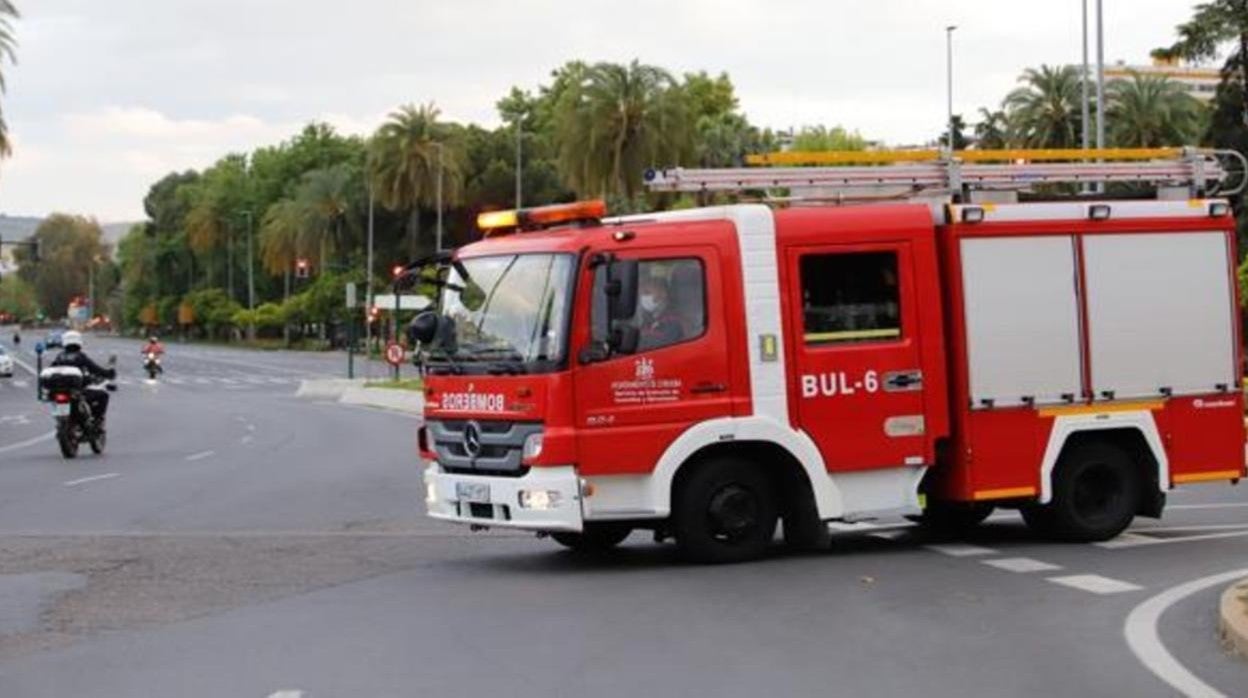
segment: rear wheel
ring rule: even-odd
[[[90,440],[89,444],[94,454],[98,455],[102,454],[105,449],[107,440],[107,436],[105,432],[101,431]]]
[[[773,541],[778,515],[772,483],[751,463],[733,458],[718,458],[702,464],[683,482],[677,493],[673,515],[676,539],[684,555],[691,560],[706,563],[727,563],[759,558]]]
[[[75,459],[78,453],[79,443],[74,433],[73,428],[68,419],[62,418],[58,420],[56,433],[57,441],[64,459]]]
[[[1137,471],[1128,454],[1113,444],[1102,442],[1087,442],[1075,446],[1062,456],[1054,477],[1052,501],[1047,505],[1024,508],[1023,515],[1029,526],[1042,533],[1066,540],[1083,542],[1108,540],[1117,536],[1129,526],[1140,504],[1141,484]]]
[[[589,554],[606,552],[613,549],[625,540],[632,533],[632,528],[626,525],[617,524],[587,523],[581,533],[567,532],[557,532],[551,534],[551,538],[561,545],[579,553]]]

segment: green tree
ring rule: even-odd
[[[1025,147],[1034,148],[1077,148],[1081,141],[1081,89],[1078,70],[1071,66],[1054,67],[1043,65],[1038,69],[1027,69],[1020,79],[1023,85],[1008,94],[1003,104],[1008,126],[1009,141]]]
[[[952,119],[953,123],[953,130],[954,150],[964,150],[971,144],[971,140],[966,136],[967,125],[961,114],[955,114]],[[949,139],[948,128],[948,124],[938,138],[938,143],[942,146],[947,147]]]
[[[1171,60],[1184,59],[1191,61],[1216,59],[1220,45],[1232,40],[1236,47],[1223,69],[1223,86],[1232,81],[1237,82],[1239,117],[1241,123],[1248,124],[1248,73],[1239,69],[1248,55],[1248,0],[1212,0],[1196,5],[1192,19],[1176,28],[1178,40],[1170,46],[1157,49],[1153,53],[1154,57]]]
[[[37,299],[33,288],[18,276],[6,273],[0,280],[0,314],[9,314],[16,318],[19,322],[33,319],[37,313],[39,308]]]
[[[1177,83],[1165,77],[1133,73],[1129,79],[1115,80],[1108,86],[1106,120],[1109,139],[1115,145],[1121,147],[1153,147],[1190,145],[1198,139],[1203,106]]]
[[[302,183],[296,194],[296,204],[302,208],[302,230],[298,239],[298,247],[309,257],[319,263],[323,271],[328,268],[330,257],[334,252],[346,249],[349,234],[355,231],[354,218],[350,215],[360,199],[360,186],[355,172],[346,165],[340,164],[328,168],[311,171],[304,175]]]
[[[416,257],[421,248],[420,223],[420,209],[436,206],[438,181],[441,176],[443,205],[456,206],[461,200],[463,185],[460,148],[449,136],[449,128],[439,121],[440,111],[432,103],[421,106],[406,105],[391,114],[388,121],[382,125],[372,139],[368,156],[368,174],[377,200],[392,211],[408,211],[407,247],[410,254]]]
[[[34,289],[40,306],[52,317],[63,317],[71,298],[88,295],[91,267],[106,259],[108,250],[102,239],[102,231],[96,219],[80,216],[57,213],[49,216],[39,225],[34,234],[40,247],[39,261],[34,261],[26,249],[15,250],[15,256],[20,265],[18,275]],[[106,296],[107,289],[97,287],[97,297]]]
[[[1007,130],[1008,126],[1005,112],[1000,110],[992,111],[980,107],[979,112],[980,120],[974,126],[975,143],[979,149],[1002,149],[1008,147]]]
[[[858,131],[849,131],[839,125],[834,127],[816,126],[807,126],[802,128],[794,135],[790,150],[804,152],[837,151],[858,151],[865,150],[869,143]]]
[[[2,68],[3,61],[7,58],[10,63],[16,63],[16,41],[13,28],[13,21],[21,16],[11,0],[0,0],[0,93],[4,92],[6,85]],[[10,155],[12,150],[7,125],[0,110],[0,158]]]
[[[682,164],[693,154],[693,127],[683,90],[666,70],[634,61],[627,65],[598,63],[586,68],[582,82],[564,86],[555,109],[555,131],[558,144],[558,164],[565,182],[581,196],[613,196],[631,203],[640,192],[643,172],[648,166]]]

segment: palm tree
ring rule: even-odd
[[[1038,69],[1027,69],[1019,80],[1025,84],[1008,94],[1003,104],[1008,124],[1009,140],[1025,147],[1038,148],[1077,148],[1081,138],[1081,90],[1078,70],[1072,66],[1054,67],[1043,65]]]
[[[196,256],[206,256],[228,242],[229,230],[225,222],[220,202],[215,196],[205,194],[198,197],[189,210],[185,219],[185,223],[188,245]],[[206,260],[204,266],[207,281],[210,285],[212,281],[212,265]]]
[[[979,149],[1002,149],[1007,147],[1007,121],[1005,113],[1001,110],[993,111],[983,108],[979,109],[980,121],[974,125],[975,142]]]
[[[300,248],[309,251],[315,250],[323,273],[327,268],[330,252],[346,248],[346,235],[354,229],[349,213],[358,199],[355,174],[345,163],[313,171],[305,174],[296,194],[298,204],[303,210],[303,226],[298,239]],[[344,222],[348,228],[344,232]]]
[[[289,297],[291,271],[299,255],[299,239],[307,218],[307,210],[298,202],[291,199],[283,199],[270,206],[263,216],[259,236],[260,260],[263,268],[272,275],[282,274],[284,278],[284,299]]]
[[[370,143],[367,170],[378,201],[391,211],[409,211],[407,242],[410,255],[416,256],[420,246],[420,208],[436,206],[439,176],[442,184],[442,202],[444,206],[457,206],[463,196],[463,171],[461,149],[446,125],[439,122],[440,112],[433,103],[420,106],[407,105],[390,114],[388,121],[380,127]]]
[[[1151,76],[1132,72],[1130,79],[1116,80],[1108,86],[1107,125],[1111,142],[1118,147],[1153,147],[1193,144],[1200,134],[1202,105],[1178,84],[1164,76]]]
[[[567,184],[581,195],[621,195],[631,201],[640,189],[644,168],[657,165],[679,164],[693,153],[693,132],[684,95],[671,75],[660,68],[644,65],[635,60],[628,65],[598,63],[584,69],[583,80],[566,88],[555,108],[555,131],[558,144],[558,165]]]
[[[16,64],[16,56],[15,52],[16,42],[13,30],[12,21],[21,16],[11,0],[0,0],[0,66],[6,57],[12,63]],[[7,125],[1,112],[0,114],[0,158],[10,155],[12,151]],[[6,86],[3,72],[0,72],[0,93],[4,92]]]

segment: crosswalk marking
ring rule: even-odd
[[[981,560],[983,564],[1007,571],[1018,573],[1025,573],[1055,571],[1062,569],[1060,565],[1053,564],[1025,557],[1017,557],[1013,558],[1004,558]]]
[[[940,544],[924,546],[926,549],[946,555],[954,557],[966,557],[997,554],[997,551],[992,549],[978,546],[963,544]]]
[[[1139,585],[1094,574],[1073,575],[1047,578],[1051,582],[1068,587],[1101,595],[1105,595],[1135,591],[1142,589]]]

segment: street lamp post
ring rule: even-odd
[[[253,215],[250,210],[241,211],[247,222],[247,257],[248,309],[253,315],[253,322],[249,323],[247,330],[249,341],[255,341],[255,325],[254,321],[255,299],[254,268]]]
[[[948,135],[947,142],[948,150],[951,156],[955,149],[954,133],[955,134],[953,110],[953,63],[952,40],[953,32],[957,29],[957,25],[948,25],[946,29],[947,59],[947,115]]]
[[[517,114],[515,125],[516,134],[515,151],[516,156],[515,175],[515,207],[518,211],[522,206],[522,117]]]
[[[1096,0],[1097,58],[1096,117],[1096,147],[1102,150],[1105,146],[1105,120],[1104,116],[1105,106],[1104,81],[1104,40],[1102,0]],[[1100,194],[1105,192],[1105,182],[1099,182],[1097,187]]]
[[[436,222],[436,251],[441,252],[443,248],[443,224],[442,220],[443,214],[443,174],[444,152],[443,144],[440,142],[435,142],[438,154],[436,189],[436,207],[437,211]]]
[[[371,378],[371,343],[372,337],[371,320],[369,312],[373,303],[372,292],[374,249],[374,202],[372,182],[370,178],[367,185],[368,208],[367,244],[366,259],[365,301],[364,316],[366,340],[365,345],[365,370],[367,378]]]
[[[1087,0],[1082,0],[1081,24],[1082,30],[1082,56],[1081,87],[1082,149],[1087,150],[1090,145],[1090,119],[1089,88],[1088,80],[1089,76],[1089,54],[1088,43]]]

